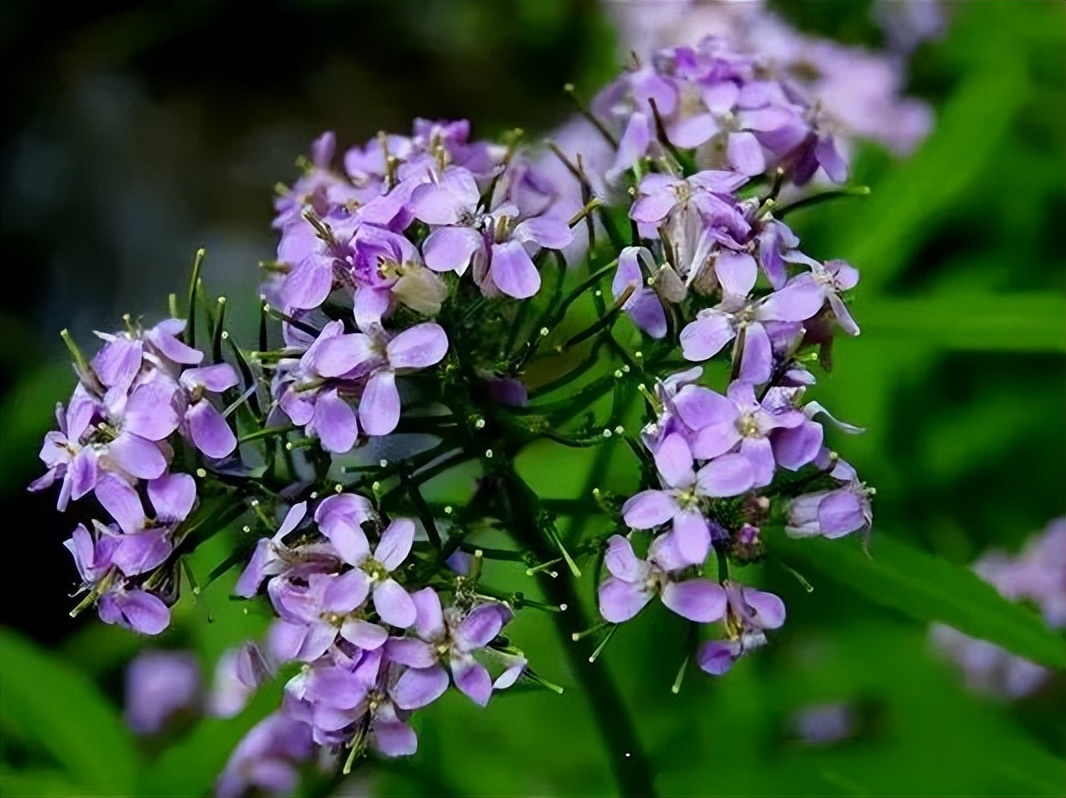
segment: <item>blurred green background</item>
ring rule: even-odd
[[[471,118],[482,136],[516,127],[547,132],[573,110],[559,88],[571,79],[589,94],[611,75],[618,59],[611,25],[596,2],[454,0],[260,3],[255,8],[202,1],[67,6],[11,1],[0,9],[4,109],[0,155],[0,237],[8,283],[0,301],[0,494],[6,526],[0,649],[0,791],[4,794],[205,794],[239,735],[278,699],[270,690],[238,719],[187,724],[162,741],[136,742],[119,721],[123,667],[145,641],[87,618],[67,618],[76,574],[61,543],[75,522],[54,513],[54,497],[25,494],[53,407],[74,385],[57,332],[69,326],[88,348],[91,330],[117,327],[124,311],[160,317],[167,293],[183,286],[195,247],[207,246],[211,290],[229,295],[238,326],[250,323],[258,261],[274,254],[270,202],[273,183],[293,177],[293,160],[321,130],[335,129],[344,147],[384,129],[406,130],[412,116]],[[881,538],[908,543],[949,564],[966,565],[992,546],[1012,550],[1066,507],[1066,6],[1058,1],[953,2],[947,35],[915,53],[910,91],[934,104],[937,127],[913,158],[899,161],[871,146],[858,150],[854,180],[872,186],[872,197],[802,211],[791,220],[813,256],[847,258],[863,273],[854,310],[864,335],[834,348],[836,365],[812,396],[867,434],[831,441],[876,489],[873,554]],[[599,662],[620,684],[664,795],[1065,794],[1066,694],[1061,674],[1037,696],[1012,704],[968,692],[957,670],[930,653],[920,608],[901,611],[891,581],[854,592],[816,569],[804,573],[816,588],[809,594],[786,571],[768,564],[740,577],[783,594],[790,619],[774,642],[718,681],[691,672],[679,697],[669,692],[680,661],[683,624],[665,612],[622,629]],[[617,794],[605,753],[579,689],[499,695],[485,711],[451,695],[418,716],[421,750],[411,761],[363,767],[342,789],[384,795]],[[233,574],[175,609],[176,625],[150,646],[194,649],[208,674],[221,651],[263,631],[269,614],[227,600]],[[779,3],[802,28],[855,43],[877,44],[866,2]],[[578,498],[591,453],[532,451],[523,466],[546,498]],[[574,688],[549,617],[524,613],[512,633],[546,678]],[[847,707],[855,730],[841,742],[812,745],[795,732],[804,711],[826,705]]]

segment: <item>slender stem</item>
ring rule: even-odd
[[[572,636],[594,624],[583,606],[570,573],[560,573],[556,579],[541,571],[537,576],[548,603],[555,605],[567,605],[569,610],[552,615],[554,624],[575,676],[592,705],[594,718],[606,747],[608,760],[617,783],[619,794],[655,797],[652,771],[639,739],[634,721],[627,710],[624,698],[610,674],[603,666],[590,663],[587,656],[574,644]],[[520,544],[527,547],[538,560],[546,561],[555,557],[557,553],[536,523],[543,515],[537,495],[517,474],[511,465],[500,468],[503,487],[511,504],[514,533]]]

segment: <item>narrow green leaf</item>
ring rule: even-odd
[[[131,795],[136,787],[139,762],[132,737],[115,710],[88,679],[73,666],[39,649],[32,643],[10,629],[0,629],[0,717],[10,721],[55,758],[55,762],[69,771],[69,778],[82,784],[81,794]]]
[[[1041,292],[1010,294],[963,294],[951,293],[904,299],[880,299],[876,302],[864,303],[858,313],[865,334],[871,337],[902,338],[944,349],[977,351],[1050,352],[1066,352],[1066,297],[1056,292]]]
[[[874,536],[869,557],[856,538],[832,541],[819,538],[795,540],[778,530],[767,530],[771,552],[812,578],[817,574],[855,590],[872,602],[901,611],[921,621],[940,621],[974,637],[990,641],[1016,654],[1052,668],[1066,669],[1066,645],[1061,637],[1047,628],[1034,612],[1005,598],[970,570],[935,557],[883,534]]]
[[[999,151],[1003,140],[1027,96],[1027,78],[1017,56],[1010,54],[972,73],[939,115],[934,133],[905,165],[890,172],[877,183],[870,198],[840,211],[842,235],[837,252],[863,270],[863,291],[871,294],[887,285],[925,240],[925,234],[934,229],[936,223],[975,182]]]
[[[7,796],[18,796],[22,798],[67,798],[71,796],[85,794],[85,789],[64,772],[56,770],[15,768],[6,765],[0,772],[0,794]]]

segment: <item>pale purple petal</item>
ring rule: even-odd
[[[452,675],[457,688],[477,704],[483,707],[487,705],[492,693],[492,680],[486,668],[471,658],[465,658],[459,659],[453,658],[451,662]]]
[[[358,333],[337,336],[324,340],[316,349],[314,363],[315,370],[323,377],[339,377],[355,371],[361,367],[368,368],[380,360],[375,354],[372,340],[365,334]]]
[[[442,608],[439,597],[432,588],[426,587],[412,594],[411,597],[416,607],[415,629],[419,636],[425,640],[434,641],[443,638],[445,631]]]
[[[518,299],[526,299],[537,293],[541,284],[541,277],[529,255],[520,242],[512,240],[492,245],[491,272],[492,280],[502,293]]]
[[[391,433],[398,426],[401,410],[401,400],[395,381],[395,374],[390,370],[383,369],[374,373],[368,381],[359,405],[359,419],[365,432],[369,435],[378,436]]]
[[[354,645],[364,650],[375,650],[383,646],[388,638],[388,633],[382,626],[364,620],[356,619],[347,619],[343,623],[340,630],[340,635]]]
[[[727,158],[732,166],[740,173],[751,176],[763,173],[766,169],[766,162],[762,147],[757,138],[750,132],[737,132],[729,135],[726,147]]]
[[[683,436],[677,432],[667,436],[659,445],[654,454],[655,465],[660,475],[670,488],[684,488],[690,486],[694,483],[695,477],[693,470],[693,457],[688,445]]]
[[[684,511],[675,516],[673,523],[673,539],[680,555],[692,564],[698,565],[704,562],[709,552],[711,541],[710,531],[706,521],[698,511]]]
[[[419,669],[433,667],[437,662],[438,656],[435,646],[431,643],[415,638],[400,638],[392,637],[387,640],[385,652],[389,660],[411,668]]]
[[[848,177],[848,163],[840,153],[832,136],[828,136],[821,139],[815,147],[815,157],[831,181],[841,185]]]
[[[646,562],[636,557],[630,543],[626,538],[619,535],[613,535],[608,541],[604,562],[609,572],[614,576],[627,582],[637,583],[645,579],[649,573],[650,567]]]
[[[100,598],[99,608],[100,618],[109,623],[119,623],[145,635],[157,635],[168,627],[170,620],[170,610],[158,597],[143,591],[135,590],[123,593],[106,593]]]
[[[465,272],[473,256],[484,244],[481,234],[475,230],[463,227],[442,227],[429,235],[423,244],[423,256],[426,266],[437,272],[455,271],[461,274]]]
[[[678,204],[678,198],[676,193],[669,189],[665,189],[641,196],[634,202],[629,212],[630,218],[638,222],[649,224],[659,224],[667,215]]]
[[[721,676],[730,670],[741,652],[740,642],[732,641],[709,641],[699,648],[697,658],[701,669],[712,676]]]
[[[134,434],[123,432],[108,446],[108,456],[123,470],[135,477],[146,479],[153,479],[162,475],[166,471],[167,462],[158,445]]]
[[[456,166],[445,170],[437,183],[428,183],[417,186],[411,197],[411,207],[415,217],[428,224],[439,225],[456,224],[464,212],[473,210],[479,199],[480,194],[473,176],[468,170]]]
[[[761,384],[767,382],[772,375],[773,367],[773,360],[772,347],[768,334],[762,324],[754,323],[748,326],[744,333],[744,342],[741,357],[741,368],[738,376],[740,380],[754,384]]]
[[[818,505],[818,522],[823,534],[830,539],[840,537],[861,528],[866,525],[865,509],[861,500],[856,494],[849,490],[842,489],[830,492]]]
[[[322,607],[325,611],[341,614],[347,614],[353,611],[365,601],[370,591],[370,579],[362,570],[356,568],[332,578],[322,596]]]
[[[372,743],[377,751],[387,757],[411,756],[417,752],[417,735],[409,725],[398,720],[383,721],[378,718],[372,727],[371,736]],[[380,708],[378,714],[380,719],[381,712]]]
[[[549,216],[538,216],[519,223],[514,229],[513,238],[523,242],[530,242],[549,249],[558,250],[565,248],[573,241],[573,232],[565,220],[553,218]]]
[[[439,698],[447,689],[450,681],[447,673],[443,667],[437,665],[432,667],[406,670],[389,692],[397,707],[407,710],[414,710],[428,705]]]
[[[161,527],[122,535],[116,538],[117,544],[111,558],[113,563],[125,576],[132,577],[149,571],[164,563],[174,549],[167,538],[166,529]]]
[[[208,401],[204,399],[192,405],[186,413],[185,418],[194,446],[210,458],[222,458],[233,452],[237,446],[237,438],[220,412]]]
[[[614,164],[606,173],[607,180],[613,183],[621,174],[634,166],[647,152],[652,137],[650,130],[649,118],[647,114],[638,112],[631,115],[619,143]]]
[[[104,474],[96,484],[95,495],[98,501],[119,525],[123,532],[130,533],[136,532],[144,527],[146,519],[141,501],[135,489],[124,480],[112,474]]]
[[[652,599],[652,594],[644,589],[642,585],[634,584],[611,576],[601,584],[598,591],[599,609],[603,618],[612,623],[620,623],[628,620],[635,616]]]
[[[454,634],[455,643],[460,651],[470,652],[488,645],[500,632],[506,622],[510,620],[511,612],[502,604],[483,604],[472,609],[462,621]]]
[[[390,572],[398,568],[410,553],[415,533],[415,523],[408,518],[397,518],[391,522],[384,531],[375,551],[375,558]]]
[[[668,127],[667,134],[670,141],[673,145],[686,149],[695,148],[707,141],[718,132],[719,127],[710,113],[703,113],[695,115],[674,123]]]
[[[760,302],[756,310],[756,318],[761,321],[804,321],[813,317],[821,309],[824,299],[824,291],[808,273],[793,279],[781,289],[771,294]]]
[[[670,610],[689,620],[702,623],[709,623],[719,620],[724,616],[727,604],[726,593],[720,585],[705,579],[694,579],[683,582],[671,582],[663,590],[662,601]]]
[[[142,365],[142,344],[138,341],[117,338],[108,342],[92,360],[92,368],[105,387],[121,386],[122,391],[131,384],[137,375]]]
[[[324,449],[332,452],[343,453],[349,451],[354,445],[358,436],[359,428],[355,412],[347,402],[340,397],[334,388],[320,395],[315,403],[313,425]]]
[[[646,490],[632,497],[626,501],[622,508],[622,513],[626,523],[631,529],[649,529],[664,523],[672,518],[678,510],[678,506],[671,494],[658,490]]]
[[[723,423],[711,425],[699,430],[693,443],[692,450],[694,455],[701,460],[706,460],[717,457],[729,451],[740,441],[742,437],[737,429],[735,421],[730,421]]]
[[[775,468],[775,463],[771,444],[767,438],[753,437],[747,437],[742,440],[739,455],[733,455],[745,458],[751,466],[752,487],[761,487],[767,485],[772,481]]]
[[[168,380],[160,378],[141,385],[134,389],[129,398],[123,414],[122,429],[151,441],[161,441],[176,430],[180,420],[172,401],[176,391],[176,386]]]
[[[715,261],[715,270],[719,281],[726,293],[735,297],[746,297],[755,285],[758,269],[756,262],[750,254],[725,251],[718,255]]]
[[[772,443],[774,459],[780,466],[794,471],[814,461],[820,450],[823,442],[824,432],[821,424],[807,422],[791,429],[783,429],[775,432],[772,437]]]
[[[683,356],[689,361],[701,361],[709,359],[719,353],[726,344],[734,338],[736,334],[731,317],[723,313],[711,311],[701,314],[681,331],[680,340]]]
[[[734,403],[726,397],[706,387],[694,385],[685,385],[673,399],[673,406],[684,423],[693,430],[699,430],[710,425],[734,425],[739,413]]]
[[[312,256],[307,258],[295,266],[285,279],[282,291],[282,298],[287,308],[308,309],[316,308],[324,302],[331,292],[333,279],[332,267],[329,262],[323,262],[320,258]]]
[[[394,369],[420,369],[435,365],[443,359],[448,350],[448,340],[444,329],[438,324],[430,322],[417,325],[402,332],[390,341],[387,346],[387,356],[390,366]]]
[[[184,520],[191,511],[196,499],[196,482],[190,474],[174,473],[162,476],[149,482],[147,490],[157,520],[167,523],[174,523]]]
[[[413,624],[417,616],[416,608],[409,594],[395,581],[390,578],[378,583],[373,590],[373,600],[375,608],[383,622],[399,628],[407,628]]]
[[[239,384],[239,378],[233,367],[225,363],[221,363],[204,367],[188,369],[181,374],[180,381],[188,390],[196,387],[202,387],[213,393],[220,393]]]
[[[754,613],[754,624],[763,629],[775,629],[780,627],[784,624],[786,617],[786,609],[782,600],[774,594],[749,588],[742,588],[742,594],[743,600]]]
[[[740,454],[728,454],[714,460],[701,468],[697,475],[697,482],[700,494],[710,497],[725,497],[739,495],[752,487],[754,480],[754,472],[747,458]]]
[[[353,307],[353,315],[356,325],[360,329],[370,329],[376,325],[380,325],[383,317],[389,312],[392,302],[392,292],[386,288],[375,288],[364,285],[358,285],[355,290],[352,301]]]
[[[82,448],[74,457],[70,464],[68,474],[64,480],[63,493],[69,492],[69,497],[78,500],[94,488],[98,478],[97,459],[96,452],[90,448]],[[66,497],[61,493],[58,509],[65,510],[66,506]],[[166,465],[164,460],[163,465],[164,470]]]

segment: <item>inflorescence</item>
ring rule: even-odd
[[[102,620],[152,635],[167,628],[190,553],[209,536],[234,530],[236,554],[211,576],[244,562],[234,593],[246,600],[265,592],[276,617],[261,649],[247,648],[233,683],[242,697],[283,666],[291,673],[282,706],[241,743],[219,785],[224,794],[291,784],[291,763],[309,755],[313,744],[346,753],[347,767],[369,747],[387,756],[413,754],[418,743],[408,718],[453,687],[479,705],[518,681],[550,687],[505,634],[514,613],[529,607],[580,615],[576,593],[550,603],[492,588],[483,574],[485,560],[515,561],[543,583],[570,584],[562,570],[607,569],[598,591],[597,656],[612,633],[656,598],[692,624],[691,653],[704,671],[717,676],[769,639],[787,620],[782,599],[738,581],[736,569],[764,556],[764,529],[831,538],[870,530],[870,490],[824,440],[824,423],[857,433],[807,397],[817,360],[828,367],[834,333],[859,334],[847,304],[859,275],[850,264],[811,258],[784,220],[793,196],[818,173],[843,184],[848,165],[819,105],[758,58],[711,37],[696,47],[667,50],[627,70],[581,111],[613,154],[600,171],[580,157],[523,145],[519,131],[502,144],[472,140],[468,123],[416,120],[411,136],[382,134],[338,158],[332,133],[317,140],[298,180],[275,201],[279,248],[261,290],[262,325],[256,350],[242,349],[225,331],[225,301],[208,302],[197,257],[184,320],[173,297],[171,317],[150,328],[131,320],[88,360],[71,341],[79,383],[41,453],[49,471],[32,488],[59,486],[59,510],[79,501],[97,517],[67,541],[82,578],[79,610],[95,606]],[[569,511],[537,497],[514,468],[515,454],[541,438],[571,447],[628,445],[642,488],[627,499],[589,488],[576,515],[606,514],[610,529],[565,543],[556,521]],[[426,483],[472,462],[479,474],[466,502],[445,506],[427,499]],[[485,530],[510,536],[513,549],[493,549],[479,541]]]

